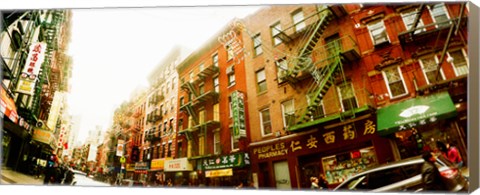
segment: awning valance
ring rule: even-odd
[[[404,130],[431,123],[433,123],[439,120],[452,117],[456,115],[456,109],[452,100],[447,92],[442,92],[432,95],[411,99],[395,104],[377,110],[377,127],[379,135],[386,135],[400,130]]]

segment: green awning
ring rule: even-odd
[[[448,92],[442,92],[432,95],[411,99],[383,108],[377,110],[377,127],[379,135],[385,135],[399,131],[421,126],[427,124],[436,122],[436,121],[456,116],[456,108]]]

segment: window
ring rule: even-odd
[[[199,113],[199,124],[201,124],[205,123],[205,110],[200,110]]]
[[[234,137],[233,133],[231,135],[231,148],[232,150],[236,150],[239,149],[239,140],[234,138]],[[230,129],[230,132],[233,132],[233,128],[233,127],[228,128]]]
[[[220,132],[218,131],[217,130],[214,134],[214,154],[220,154],[221,152],[221,147],[220,136]]]
[[[213,79],[214,89],[216,93],[219,93],[219,79],[220,78],[216,77]]]
[[[448,15],[447,10],[444,3],[438,3],[440,4],[435,4],[429,7],[429,9],[434,21],[436,24],[437,28],[440,27],[444,27],[449,25],[450,24]]]
[[[199,95],[201,95],[205,93],[205,91],[204,84],[200,84],[199,87]]]
[[[168,93],[170,84],[170,82],[168,81],[165,87],[166,89],[165,93]]]
[[[193,118],[194,117],[190,116],[188,118],[188,129],[191,129],[192,128],[194,124]]]
[[[260,33],[256,35],[253,38],[254,52],[255,56],[257,56],[263,53],[262,47],[262,43]]]
[[[349,83],[345,83],[338,86],[338,89],[341,100],[343,111],[347,111],[358,107],[352,83],[348,82]]]
[[[431,84],[435,82],[436,80],[437,72],[438,64],[437,66],[438,60],[439,59],[435,56],[430,56],[432,57],[423,58],[419,60],[421,66],[427,82],[427,84]],[[440,73],[442,73],[442,77],[438,77],[438,79],[443,79],[443,72]]]
[[[164,143],[162,144],[161,153],[161,158],[164,158],[165,156],[165,147],[166,143]]]
[[[170,101],[172,103],[170,105],[171,107],[170,108],[172,112],[175,106],[175,99],[173,96]]]
[[[171,85],[172,88],[172,92],[175,88],[176,84],[176,80],[174,78],[172,81],[172,87]]]
[[[171,147],[172,143],[173,142],[169,142],[168,144],[167,151],[167,157],[171,157],[172,153]]]
[[[182,97],[184,96],[180,97],[180,106],[183,106],[184,104],[184,97]]]
[[[177,144],[177,148],[178,152],[176,155],[178,158],[182,158],[183,156],[183,150],[182,143],[180,140]]]
[[[294,124],[295,122],[295,115],[294,100],[292,99],[287,101],[286,101],[281,104],[282,108],[283,122],[285,128],[286,128]]]
[[[235,76],[234,72],[230,73],[228,75],[228,81],[229,87],[235,85]]]
[[[280,22],[277,23],[272,26],[271,27],[271,33],[272,35],[273,43],[275,46],[281,43],[282,43],[282,39],[280,38],[280,34],[282,30]]]
[[[233,47],[231,45],[227,45],[226,47],[227,53],[227,61],[229,61],[233,59],[234,55]]]
[[[304,19],[304,15],[302,10],[297,10],[299,11],[294,12],[292,16],[293,22],[295,27],[295,31],[298,32],[305,28],[306,26]]]
[[[373,22],[372,22],[367,25],[369,31],[374,45],[378,45],[384,43],[389,42],[385,27],[384,22],[383,20],[378,20]]]
[[[205,144],[204,142],[205,140],[203,135],[201,136],[199,136],[198,145],[198,151],[199,153],[197,154],[201,156],[204,155],[205,151],[204,152],[205,148]]]
[[[212,61],[213,65],[214,66],[218,67],[218,54],[214,54],[212,57]]]
[[[261,124],[262,136],[266,136],[272,134],[272,130],[270,117],[269,108],[260,111],[260,120]]]
[[[161,154],[162,150],[161,151],[161,147],[158,143],[157,148],[157,156],[156,154],[157,158],[161,158]]]
[[[214,116],[214,121],[220,121],[220,114],[219,103],[217,103],[213,105],[213,111],[214,113],[213,112]]]
[[[203,71],[205,67],[204,68],[204,63],[201,63],[199,66],[199,71],[202,72]]]
[[[468,64],[468,58],[465,52],[464,53],[462,49],[458,49],[460,50],[450,51],[447,53],[449,57],[453,59],[453,61],[451,62],[454,68],[456,76],[464,75],[468,74],[469,70],[468,69],[469,65]]]
[[[401,14],[402,19],[405,25],[407,32],[412,27],[415,20],[418,14],[418,9],[413,9],[402,13]],[[420,27],[424,26],[423,22],[420,18],[416,27]],[[426,30],[424,29],[426,28],[423,28],[419,29],[414,32],[416,34]]]
[[[406,88],[405,84],[403,80],[403,76],[401,74],[400,67],[396,66],[397,67],[392,67],[384,70],[383,72],[384,78],[387,84],[387,87],[389,91],[390,97],[393,98],[406,94],[407,94]]]
[[[284,78],[286,76],[288,68],[288,63],[287,65],[286,57],[285,57],[276,61],[277,73],[277,79],[278,83],[281,83],[285,81]]]
[[[228,97],[229,105],[229,117],[232,117],[233,115],[232,104],[232,100],[231,96]]]
[[[266,77],[265,73],[265,69],[262,69],[256,72],[257,82],[257,92],[260,93],[265,92],[267,89]]]

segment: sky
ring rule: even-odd
[[[67,54],[73,58],[72,71],[72,76],[70,80],[70,92],[67,99],[70,115],[81,116],[82,120],[78,140],[83,142],[87,137],[88,131],[93,130],[99,124],[104,131],[110,126],[114,110],[123,102],[129,100],[131,93],[138,87],[148,87],[147,77],[150,73],[170,51],[176,45],[183,45],[193,50],[198,48],[235,17],[241,18],[256,11],[260,6],[215,6],[201,7],[167,7],[145,8],[77,8],[72,10],[71,37]]]

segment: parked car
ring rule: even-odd
[[[411,192],[418,192],[423,191],[423,186],[422,181],[421,170],[424,160],[421,156],[415,157],[383,165],[363,171],[349,178],[336,187],[333,191],[352,190],[379,192],[400,192],[404,191]],[[439,155],[435,164],[438,168],[443,181],[448,190],[453,192],[464,191],[468,191],[468,180],[462,175],[460,170],[456,166],[441,155]]]

